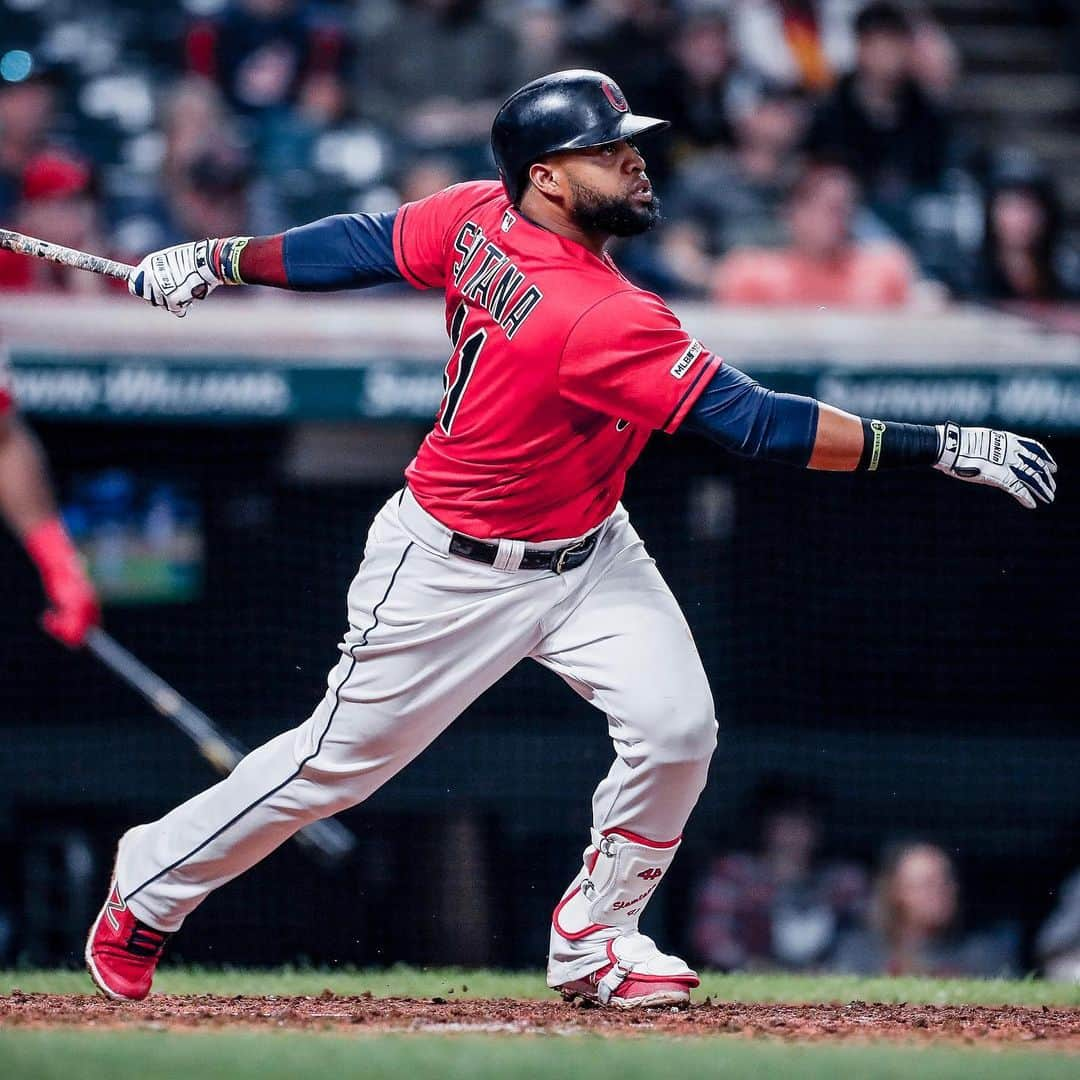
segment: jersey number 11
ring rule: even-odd
[[[477,330],[461,342],[468,307],[463,301],[455,311],[451,324],[450,337],[453,350],[444,369],[443,381],[444,391],[438,418],[438,423],[443,432],[449,436],[463,396],[477,363],[480,352],[487,336],[485,328]]]

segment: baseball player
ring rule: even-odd
[[[130,291],[179,316],[220,285],[261,284],[299,290],[358,288],[395,281],[445,292],[450,352],[440,410],[398,490],[374,519],[348,599],[348,627],[324,696],[306,721],[251,753],[228,778],[154,822],[134,827],[121,838],[110,893],[88,937],[86,959],[94,982],[113,999],[139,1000],[147,994],[164,942],[208,894],[264,857],[304,824],[361,802],[415,757],[489,686],[527,656],[556,673],[606,716],[616,758],[592,797],[592,822],[579,870],[553,911],[547,977],[551,988],[617,1007],[684,1005],[698,975],[637,930],[640,916],[671,864],[706,776],[717,728],[709,686],[686,621],[620,503],[625,474],[655,430],[701,432],[732,452],[803,467],[844,471],[920,467],[1004,489],[1029,509],[1054,499],[1056,463],[1039,443],[997,430],[866,421],[811,399],[769,392],[688,335],[659,297],[632,286],[604,251],[610,237],[640,234],[656,223],[659,208],[634,139],[667,126],[663,120],[633,115],[618,85],[598,71],[572,70],[545,76],[515,91],[495,115],[491,141],[502,181],[462,183],[389,213],[335,216],[270,237],[205,239],[150,254],[132,271]]]
[[[57,511],[44,457],[39,445],[17,414],[9,370],[0,351],[0,515],[22,543],[38,570],[49,605],[41,620],[42,627],[59,641],[70,648],[81,647],[88,629],[100,621],[99,603],[76,550]]]

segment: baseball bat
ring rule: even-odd
[[[110,670],[140,694],[163,716],[194,742],[201,755],[221,774],[229,774],[248,751],[233,737],[219,728],[214,722],[101,628],[93,627],[87,632],[86,647]],[[293,835],[293,839],[318,861],[328,867],[337,866],[356,849],[356,837],[343,825],[334,819],[322,819],[312,822]]]
[[[24,255],[49,260],[60,264],[126,281],[133,267],[127,264],[32,237],[10,230],[0,228],[0,248],[5,248]]]

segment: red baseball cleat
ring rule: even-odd
[[[170,934],[155,929],[137,919],[127,906],[120,894],[114,876],[108,898],[90,930],[84,954],[88,971],[95,985],[110,998],[121,1001],[141,1001],[149,995],[154,973]]]
[[[561,985],[557,989],[568,1002],[578,997],[597,1004],[619,1008],[688,1007],[690,1003],[690,989],[700,984],[696,974],[688,969],[677,974],[653,974],[635,971],[631,961],[617,959],[610,942],[608,948],[609,963],[587,976]]]

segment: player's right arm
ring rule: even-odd
[[[334,215],[271,236],[212,238],[176,245],[148,254],[133,270],[127,282],[131,293],[182,318],[195,300],[203,300],[220,285],[263,285],[298,291],[319,292],[362,288],[404,281],[418,289],[441,287],[444,282],[444,265],[450,228],[468,207],[484,197],[491,185],[482,182],[456,185],[391,212]]]
[[[18,416],[3,380],[3,370],[0,366],[0,516],[20,540],[38,569],[50,606],[42,618],[43,628],[70,648],[82,644],[88,629],[100,621],[100,609],[95,592],[84,570],[79,556],[57,511],[43,453],[32,434]]]

